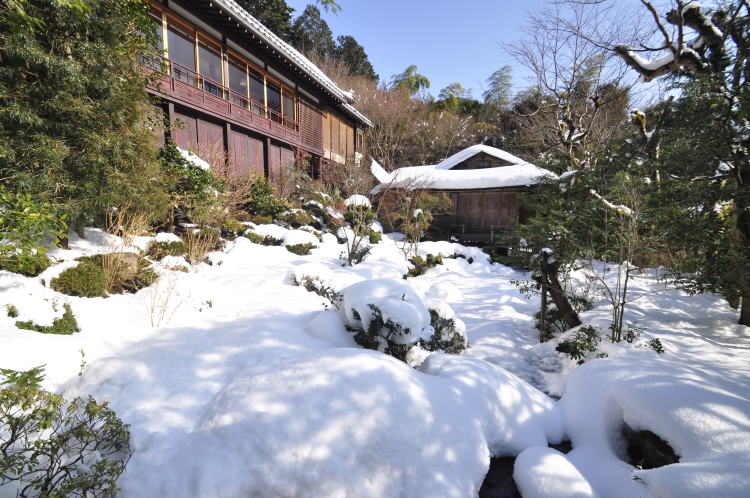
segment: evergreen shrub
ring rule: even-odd
[[[557,351],[568,355],[580,365],[584,363],[589,353],[595,352],[601,339],[597,328],[591,325],[587,325],[579,328],[572,337],[559,343],[556,349]]]
[[[49,257],[43,252],[31,253],[22,253],[11,254],[6,258],[0,259],[0,270],[16,273],[29,277],[33,277],[37,276],[49,267],[51,264]]]
[[[167,256],[185,256],[187,250],[183,241],[171,241],[169,242],[152,242],[149,246],[146,255],[155,260],[160,260]]]
[[[52,325],[48,326],[39,325],[31,321],[16,321],[16,327],[20,329],[30,330],[46,334],[65,335],[70,335],[80,331],[75,317],[68,303],[63,304],[64,312],[62,317],[54,319]]]
[[[302,244],[298,244],[290,245],[285,246],[288,251],[295,254],[302,256],[308,254],[310,250],[317,247],[316,245],[309,243]]]
[[[53,279],[50,284],[51,288],[66,295],[84,297],[105,297],[108,284],[108,279],[101,265],[88,261],[81,261],[77,266],[66,270],[57,277]]]
[[[443,259],[441,255],[435,256],[431,254],[427,254],[426,259],[418,255],[413,257],[409,260],[413,267],[409,269],[404,278],[410,277],[414,277],[422,275],[429,269],[443,263]]]

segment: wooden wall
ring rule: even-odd
[[[451,170],[483,169],[487,168],[507,166],[514,164],[482,152],[473,156],[465,161],[454,166]]]

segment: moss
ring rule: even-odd
[[[156,260],[160,260],[167,256],[184,256],[187,251],[185,244],[181,241],[173,241],[169,242],[153,242],[149,247],[146,254],[149,257]]]
[[[69,335],[80,331],[78,327],[77,321],[68,303],[65,303],[63,316],[54,320],[51,326],[42,326],[37,324],[32,321],[17,321],[15,326],[21,329],[30,330],[46,334]]]
[[[108,283],[107,277],[101,266],[88,261],[81,261],[78,266],[68,269],[63,272],[56,278],[52,279],[51,286],[54,290],[71,296],[88,297],[105,297]]]
[[[20,274],[29,277],[33,277],[37,276],[51,265],[49,258],[43,253],[38,253],[34,254],[20,254],[14,255],[0,263],[0,270],[5,270],[11,272]]]
[[[290,252],[302,256],[308,254],[310,250],[317,247],[316,245],[309,243],[302,244],[288,245],[287,244],[286,249]]]

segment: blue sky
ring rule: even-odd
[[[389,80],[392,75],[402,71],[411,64],[416,64],[420,73],[426,75],[431,82],[430,92],[437,95],[442,88],[457,80],[465,88],[472,88],[474,97],[480,97],[485,81],[490,74],[503,65],[513,65],[513,80],[516,90],[526,87],[528,73],[514,62],[502,49],[502,44],[523,39],[522,29],[526,20],[526,13],[543,7],[546,0],[452,0],[336,0],[343,9],[338,15],[322,12],[335,36],[350,34],[362,44],[381,79]],[[286,0],[296,11],[295,16],[301,13],[310,0]]]

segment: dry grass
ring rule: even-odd
[[[222,242],[218,233],[208,229],[204,229],[195,232],[186,234],[182,239],[186,249],[186,253],[185,257],[191,265],[197,265],[206,261],[206,257],[209,252],[218,248]]]
[[[101,256],[101,262],[102,268],[107,278],[107,291],[111,293],[121,289],[125,281],[138,273],[138,263],[141,256],[129,252],[136,236],[147,234],[150,227],[148,217],[144,212],[133,209],[131,204],[127,204],[121,207],[112,209],[107,213],[106,222],[106,232],[120,238],[118,239],[111,238],[110,241],[117,241],[108,244],[104,252]]]

